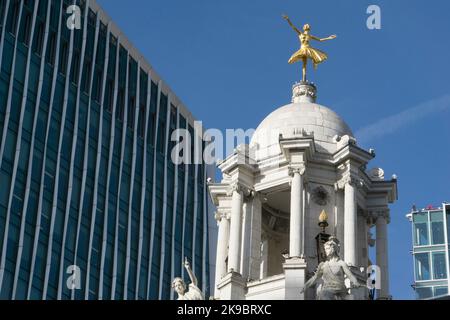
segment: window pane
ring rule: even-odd
[[[435,212],[430,212],[431,228],[432,245],[433,244],[443,244],[445,241],[445,237],[443,217],[443,211],[439,211]]]
[[[430,215],[430,220],[433,221],[443,221],[443,215],[442,211],[439,211],[435,212],[431,212]]]
[[[431,222],[432,244],[443,244],[444,242],[444,225],[442,221],[438,221],[440,222]]]
[[[417,288],[416,291],[417,299],[424,299],[432,297],[432,288],[430,287],[426,287],[422,288]]]
[[[433,253],[433,269],[434,279],[443,279],[447,278],[446,273],[445,252],[439,252],[437,253]]]
[[[428,245],[428,224],[426,223],[415,223],[415,230],[414,234],[415,238],[415,244],[418,245]]]
[[[450,233],[450,205],[446,206],[446,213],[447,229],[447,235],[449,235]]]
[[[447,294],[448,292],[447,287],[443,286],[445,287],[436,287],[434,288],[435,292],[434,296],[448,295]]]
[[[429,254],[427,253],[420,253],[415,255],[416,265],[416,280],[430,280],[430,273]]]
[[[420,213],[414,214],[413,216],[414,222],[419,222],[417,223],[424,222],[428,222],[428,212],[422,212]]]

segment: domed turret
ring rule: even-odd
[[[324,106],[315,103],[316,91],[315,86],[309,83],[301,82],[293,86],[293,96],[292,103],[281,107],[269,114],[260,124],[256,130],[251,140],[250,145],[255,150],[256,160],[278,155],[281,151],[279,144],[279,135],[291,134],[295,131],[303,131],[309,135],[313,134],[317,151],[321,152],[334,153],[337,147],[335,137],[347,135],[354,136],[348,125],[344,122],[340,116],[330,109]]]
[[[381,279],[377,280],[381,287],[379,297],[389,297],[388,278],[382,275],[388,274],[387,247],[387,227],[390,217],[388,204],[397,200],[397,180],[384,180],[384,172],[380,168],[366,173],[367,164],[374,158],[374,152],[364,150],[358,146],[348,125],[332,110],[316,103],[316,86],[306,81],[294,85],[292,102],[275,110],[261,122],[250,142],[250,148],[246,145],[236,148],[219,166],[223,176],[221,183],[209,183],[208,187],[217,211],[216,217],[219,227],[217,246],[216,273],[216,297],[222,299],[246,299],[250,300],[271,299],[313,299],[319,291],[305,290],[308,274],[317,270],[318,264],[328,259],[324,245],[330,234],[341,242],[341,259],[348,266],[354,281],[365,282],[368,274],[360,271],[372,264],[367,254],[370,245],[366,232],[376,224],[377,232],[377,265],[380,269]],[[351,300],[368,299],[368,291],[365,287],[350,288]]]

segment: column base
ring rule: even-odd
[[[304,288],[305,281],[307,264],[305,259],[297,257],[288,258],[283,265],[285,276],[285,300],[305,300],[305,293],[300,291]]]
[[[237,272],[231,271],[223,277],[221,281],[217,286],[219,293],[220,300],[245,300],[246,288],[246,282],[244,278]]]

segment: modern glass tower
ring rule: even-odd
[[[449,266],[450,262],[449,258],[450,210],[450,204],[445,204],[440,208],[429,207],[419,210],[414,209],[407,216],[412,223],[413,239],[414,274],[415,280],[413,286],[416,292],[416,299],[422,299],[433,298],[449,294],[450,281],[449,276]]]
[[[175,276],[187,276],[183,269],[183,257],[188,258],[205,294],[209,295],[208,199],[206,189],[206,178],[209,167],[203,164],[173,164],[170,154],[175,142],[171,141],[171,133],[179,127],[194,133],[194,118],[110,19],[93,0],[0,0],[0,295],[1,299],[167,299],[174,298],[170,283]]]

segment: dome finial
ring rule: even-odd
[[[311,82],[307,81],[300,81],[299,83],[295,83],[292,88],[293,90],[292,103],[296,103],[305,102],[313,103],[316,101],[317,93],[317,89],[315,85]]]

